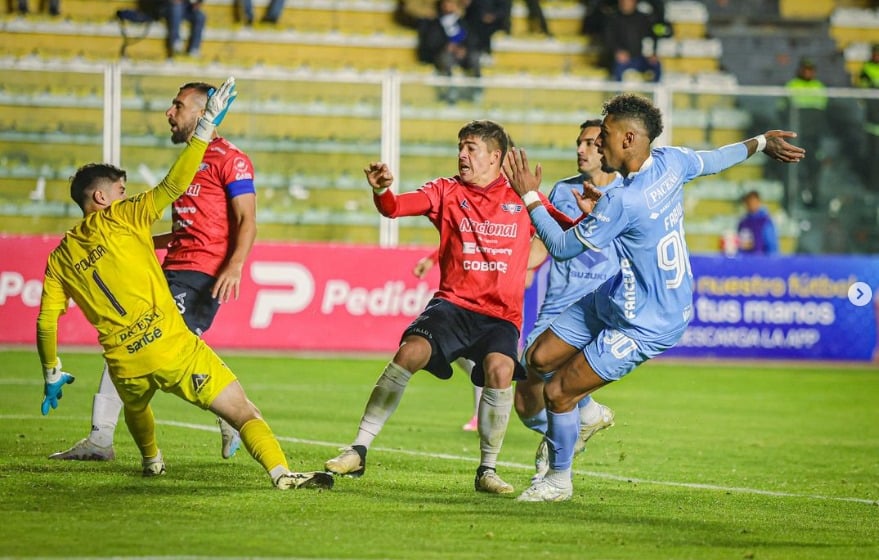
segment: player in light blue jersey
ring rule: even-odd
[[[708,151],[694,151],[683,147],[650,148],[653,141],[662,132],[662,113],[646,98],[632,94],[620,94],[607,101],[603,108],[604,118],[597,144],[605,166],[616,170],[624,177],[621,184],[602,193],[587,186],[577,198],[580,209],[589,216],[565,232],[548,216],[537,193],[542,173],[539,164],[532,173],[524,151],[517,149],[505,160],[504,171],[514,189],[522,196],[541,239],[554,259],[569,259],[587,251],[613,246],[620,259],[620,269],[613,277],[563,312],[526,352],[527,365],[540,373],[555,372],[543,390],[548,413],[549,470],[543,480],[536,481],[517,498],[529,502],[568,500],[573,496],[571,467],[578,431],[577,401],[603,386],[624,376],[640,364],[672,347],[681,337],[692,315],[692,278],[683,227],[683,184],[699,176],[713,174],[740,163],[760,150],[775,160],[790,163],[800,162],[806,151],[785,141],[796,136],[794,132],[773,130],[747,140]]]
[[[526,341],[526,350],[562,311],[615,274],[619,267],[619,260],[611,246],[601,251],[588,251],[568,260],[552,260],[549,266],[545,295],[534,326]],[[611,170],[604,170],[596,145],[601,128],[601,119],[591,119],[581,124],[576,143],[578,174],[559,181],[555,184],[548,197],[554,206],[575,220],[583,216],[574,193],[583,191],[584,180],[603,191],[621,182],[621,175]],[[516,412],[525,426],[545,436],[548,424],[543,396],[544,376],[529,368],[527,379],[516,383],[515,402]],[[587,440],[598,431],[613,425],[613,412],[608,406],[597,403],[588,395],[578,402],[580,422],[579,438],[576,445],[575,454],[583,451]],[[546,438],[541,438],[535,457],[536,472],[532,481],[542,478],[549,468]],[[548,254],[540,238],[535,236],[532,242],[530,261],[543,262]]]

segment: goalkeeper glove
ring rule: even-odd
[[[234,77],[230,77],[221,85],[219,89],[209,91],[204,115],[200,117],[193,135],[198,138],[206,142],[210,142],[215,128],[222,122],[231,104],[237,96],[236,86]]]
[[[43,368],[44,376],[44,398],[42,402],[41,409],[42,415],[48,415],[50,409],[56,409],[58,405],[58,400],[62,398],[62,389],[65,384],[69,384],[74,382],[76,378],[68,373],[61,370],[61,359],[57,358],[56,365],[51,368]]]

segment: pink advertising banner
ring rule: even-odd
[[[433,269],[422,281],[412,275],[414,264],[432,248],[384,248],[354,245],[257,243],[244,270],[240,299],[222,305],[216,320],[204,339],[216,348],[344,352],[392,352],[397,348],[401,332],[423,309],[438,285],[438,269]],[[35,344],[36,321],[46,258],[59,241],[59,237],[19,236],[0,236],[0,344]],[[59,322],[59,344],[96,345],[96,333],[74,306]]]

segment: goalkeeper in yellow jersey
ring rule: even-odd
[[[292,473],[279,443],[233,374],[211,348],[188,329],[175,304],[154,251],[151,227],[168,205],[185,191],[196,173],[216,125],[220,123],[236,95],[234,78],[228,79],[211,97],[190,141],[161,184],[133,198],[125,198],[126,171],[109,164],[89,164],[80,168],[71,180],[71,196],[83,211],[84,219],[67,233],[48,259],[37,326],[37,343],[45,380],[42,414],[57,406],[63,387],[75,379],[63,370],[57,354],[57,322],[72,299],[97,331],[112,380],[122,400],[126,423],[142,455],[144,477],[165,474],[164,460],[156,442],[154,417],[149,403],[156,390],[172,393],[219,416],[239,431],[245,448],[265,468],[277,488],[332,487],[333,477],[322,472]]]

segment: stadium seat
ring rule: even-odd
[[[487,78],[524,77],[538,83],[532,88],[486,87],[478,103],[462,102],[453,107],[438,101],[435,86],[406,83],[406,76],[430,76],[433,69],[414,60],[415,33],[393,22],[393,0],[324,1],[288,0],[279,25],[242,27],[232,0],[217,0],[204,4],[209,20],[201,58],[165,62],[164,26],[152,26],[145,38],[130,47],[122,76],[122,166],[129,169],[132,193],[150,187],[149,177],[161,177],[173,152],[163,112],[184,76],[216,75],[219,67],[259,71],[260,77],[240,80],[241,99],[221,130],[254,160],[260,192],[261,236],[294,236],[303,239],[337,238],[341,230],[374,239],[376,215],[364,185],[362,166],[381,157],[381,90],[372,72],[394,68],[404,80],[400,102],[402,140],[398,186],[401,191],[416,189],[426,178],[454,174],[455,141],[461,123],[474,118],[491,118],[502,122],[533,159],[542,163],[545,177],[560,178],[575,172],[573,142],[577,124],[588,118],[598,118],[602,102],[613,93],[599,88],[567,87],[566,80],[588,78],[605,85],[607,71],[596,67],[597,49],[579,31],[584,9],[578,0],[545,0],[543,6],[555,37],[548,39],[528,30],[524,4],[515,2],[512,35],[497,34],[493,65],[484,69]],[[20,180],[9,194],[23,208],[33,212],[26,199],[38,178],[45,175],[47,199],[62,202],[66,180],[79,163],[102,158],[103,75],[71,71],[61,80],[42,72],[20,71],[0,86],[0,152],[18,154],[21,165],[10,166],[0,180]],[[64,21],[38,17],[1,19],[0,47],[9,59],[78,68],[79,62],[118,60],[121,36],[113,14],[133,5],[133,0],[64,0]],[[721,42],[707,38],[708,10],[703,3],[692,0],[667,1],[667,17],[675,24],[675,37],[661,42],[666,84],[723,86],[736,78],[720,71]],[[697,147],[744,136],[745,122],[730,95],[675,95],[669,120],[673,142]],[[723,177],[732,181],[763,178],[761,165],[741,165]],[[431,239],[430,226],[405,224],[405,240]],[[18,116],[27,99],[40,103],[27,122]],[[313,72],[322,73],[329,81],[315,80]],[[47,210],[46,220],[62,220]],[[139,75],[140,65],[150,70]]]

